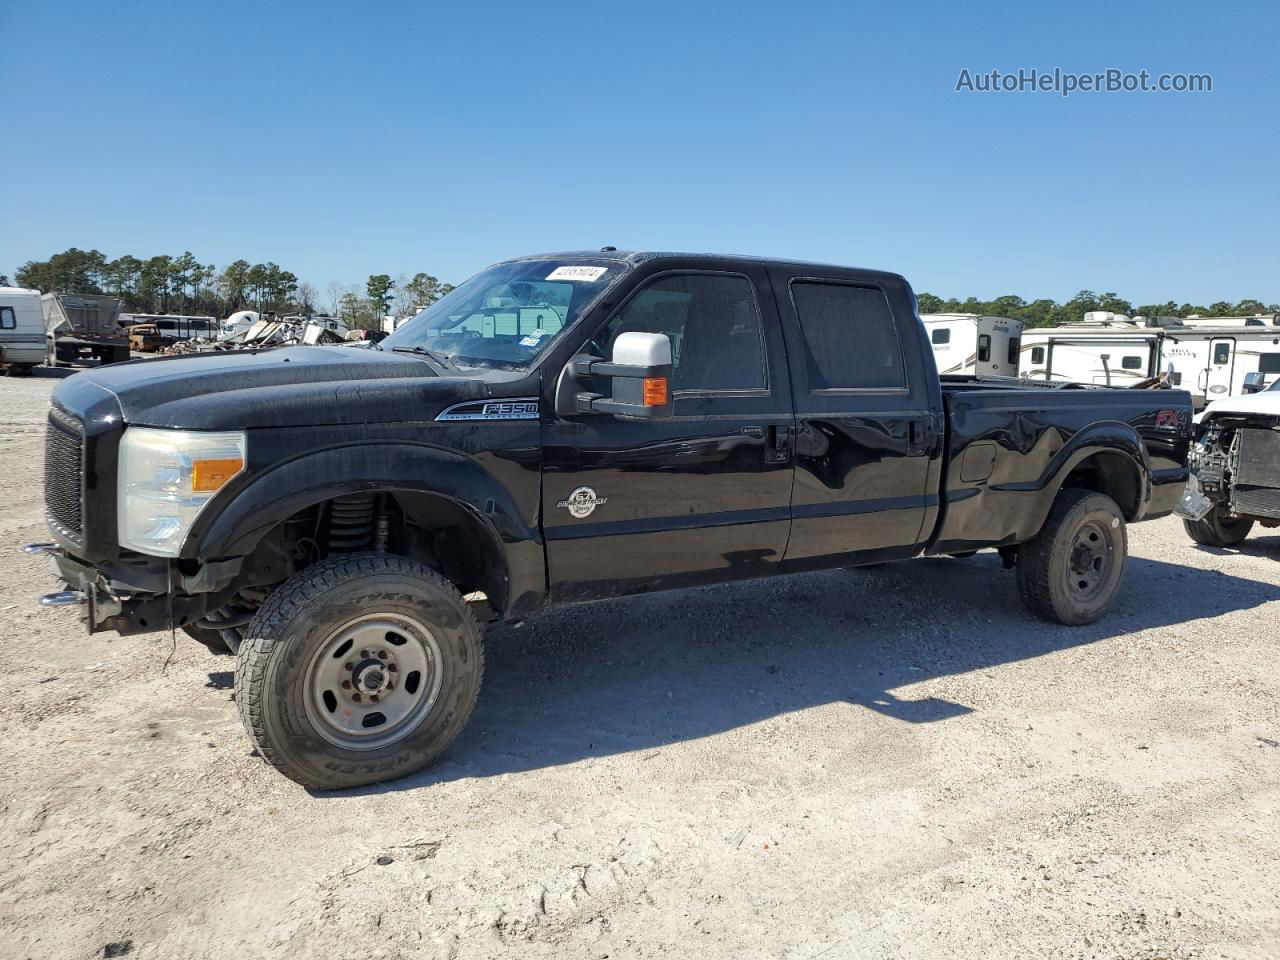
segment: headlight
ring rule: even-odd
[[[149,555],[177,557],[182,542],[199,513],[219,489],[244,469],[246,450],[245,434],[240,432],[212,433],[138,427],[127,427],[118,450],[117,519],[120,545]]]

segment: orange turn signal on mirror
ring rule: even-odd
[[[212,458],[193,460],[192,488],[194,492],[212,492],[217,490],[242,469],[244,464],[242,458]]]
[[[648,406],[662,406],[668,403],[668,381],[666,377],[646,377],[643,381],[643,405]]]

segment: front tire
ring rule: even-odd
[[[1184,519],[1184,528],[1193,541],[1202,545],[1223,548],[1234,546],[1243,541],[1250,533],[1254,524],[1253,520],[1240,518],[1232,519],[1223,512],[1220,507],[1215,506],[1205,517],[1197,521]]]
[[[482,634],[470,610],[453,585],[428,567],[400,556],[368,553],[332,557],[305,570],[274,591],[255,615],[237,656],[237,700],[242,720],[261,756],[291,780],[316,789],[339,789],[399,778],[429,765],[454,739],[469,719],[479,692],[483,670]]]
[[[1045,619],[1067,625],[1082,625],[1094,622],[1106,612],[1119,586],[1127,554],[1127,534],[1123,515],[1114,500],[1103,494],[1081,489],[1066,489],[1060,491],[1040,532],[1020,548],[1017,567],[1017,583],[1023,601],[1033,613]]]

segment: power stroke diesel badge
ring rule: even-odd
[[[607,497],[597,497],[595,492],[590,486],[580,486],[572,491],[567,497],[556,504],[557,508],[567,508],[573,518],[582,519],[591,515],[597,507],[607,503]]]

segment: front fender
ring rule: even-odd
[[[310,506],[339,496],[370,491],[411,491],[443,497],[464,508],[482,527],[491,547],[505,564],[509,597],[545,593],[545,557],[536,517],[524,517],[510,490],[473,458],[427,444],[387,441],[328,448],[276,464],[231,490],[225,502],[217,497],[199,518],[183,543],[179,556],[204,561],[247,556],[264,536],[287,518]]]

